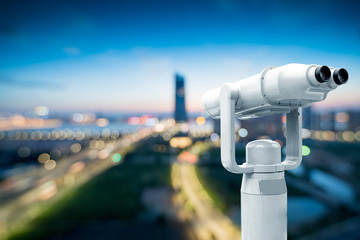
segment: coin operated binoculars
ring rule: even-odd
[[[348,81],[348,72],[342,68],[330,68],[326,66],[297,64],[288,64],[280,67],[268,67],[258,74],[233,83],[225,83],[219,88],[206,92],[202,99],[203,106],[208,115],[221,121],[221,162],[225,169],[233,173],[244,174],[241,189],[241,227],[243,240],[280,240],[287,239],[287,190],[283,171],[297,168],[302,160],[302,125],[301,108],[308,107],[313,103],[324,100],[329,92]],[[286,159],[281,162],[281,147],[277,142],[269,140],[255,140],[246,145],[246,162],[241,165],[237,164],[235,158],[235,125],[234,118],[245,119],[254,118],[272,114],[286,114]]]

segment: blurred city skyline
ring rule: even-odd
[[[359,109],[360,71],[360,18],[357,12],[360,4],[356,1],[319,1],[315,3],[308,1],[243,1],[189,1],[167,2],[127,1],[99,3],[95,1],[40,1],[31,2],[14,1],[1,3],[0,18],[0,112],[23,112],[32,110],[37,106],[46,106],[53,112],[172,112],[174,108],[174,73],[179,72],[186,78],[187,111],[192,112],[202,112],[201,97],[204,92],[227,81],[236,81],[259,72],[266,67],[272,65],[280,66],[288,63],[321,64],[346,68],[351,76],[348,83],[329,95],[326,101],[315,105],[315,109]]]
[[[303,163],[295,170],[285,172],[288,192],[288,240],[317,240],[360,239],[360,203],[360,93],[360,2],[351,0],[288,1],[276,0],[145,1],[42,0],[26,1],[0,1],[0,239],[167,239],[178,240],[239,239],[241,234],[241,201],[239,193],[242,176],[227,172],[221,164],[220,120],[211,119],[202,111],[201,98],[204,92],[258,73],[268,66],[281,66],[289,63],[316,64],[348,69],[350,81],[330,93],[326,100],[303,110],[301,135]],[[235,121],[236,162],[240,164],[246,161],[246,144],[255,140],[272,139],[281,145],[281,160],[286,159],[286,115],[276,114],[259,118]]]

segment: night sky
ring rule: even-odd
[[[346,68],[350,75],[349,83],[330,93],[326,102],[317,104],[316,108],[360,108],[360,3],[356,1],[288,1],[282,0],[222,1],[62,1],[54,0],[20,1],[0,1],[0,111],[21,112],[30,110],[39,105],[47,106],[54,112],[81,111],[85,112],[100,111],[139,112],[172,111],[174,101],[174,73],[179,72],[185,76],[186,82],[187,108],[192,111],[201,111],[201,97],[202,93],[227,81],[234,81],[259,72],[267,66],[291,63],[318,64]]]

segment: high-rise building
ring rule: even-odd
[[[185,94],[184,81],[184,77],[178,74],[176,74],[175,77],[175,87],[176,85],[175,92],[175,121],[178,122],[187,122],[187,115],[185,107]]]

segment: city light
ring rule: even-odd
[[[323,131],[322,134],[322,138],[325,140],[330,141],[334,141],[336,138],[336,134],[334,132],[330,131]]]
[[[101,140],[91,140],[89,143],[89,147],[93,149],[98,149],[100,150],[104,148],[105,146],[105,142]]]
[[[39,155],[38,158],[38,162],[43,164],[47,161],[50,160],[50,155],[47,153],[43,153]]]
[[[79,131],[78,130],[75,134],[75,139],[79,141],[83,140],[85,138],[85,134],[83,132]]]
[[[338,132],[336,135],[336,137],[337,141],[341,141],[340,142],[344,141],[343,137],[342,136],[342,132]]]
[[[219,139],[219,135],[216,133],[212,133],[210,136],[210,140],[213,142],[217,142]]]
[[[303,145],[302,148],[302,155],[304,156],[308,156],[309,155],[311,151],[309,147],[305,145]]]
[[[170,140],[170,146],[173,148],[185,148],[191,145],[192,143],[192,142],[191,138],[187,137],[175,137]]]
[[[314,135],[317,140],[323,140],[322,135],[322,131],[318,130],[314,132]]]
[[[104,150],[99,151],[98,156],[100,159],[106,159],[109,155],[110,154],[108,150],[106,149],[102,149]]]
[[[34,113],[39,116],[44,116],[48,115],[49,111],[49,109],[47,107],[43,106],[37,106],[36,108],[35,106]]]
[[[13,126],[20,127],[18,126],[22,126],[26,123],[26,119],[23,116],[19,115],[14,115],[16,116],[11,117],[11,121],[13,125]]]
[[[70,173],[74,174],[82,171],[85,167],[85,163],[83,161],[79,161],[77,162],[72,164],[69,168],[69,173]]]
[[[0,117],[0,130],[3,131],[7,131],[25,129],[32,129],[49,128],[53,128],[58,127],[62,125],[62,121],[58,119],[52,119],[32,118],[28,118],[21,115],[12,115],[14,116],[4,117]]]
[[[55,182],[56,181],[49,181],[45,183],[40,187],[40,191],[38,195],[38,199],[41,201],[43,201],[47,200],[52,197],[57,193],[57,186]]]
[[[83,115],[79,113],[75,113],[72,118],[74,122],[79,123],[83,121]]]
[[[178,155],[178,161],[181,162],[187,162],[193,164],[197,162],[197,156],[189,152],[186,151],[182,152],[182,153]]]
[[[128,120],[128,124],[131,125],[139,125],[140,123],[140,119],[137,117],[129,117]]]
[[[206,123],[206,119],[204,117],[200,116],[195,119],[197,120],[195,120],[198,125],[204,125]]]
[[[119,153],[115,153],[112,157],[112,161],[116,163],[119,163],[121,160],[121,155]]]
[[[311,131],[308,129],[303,128],[302,131],[302,138],[305,139],[311,137]]]
[[[70,149],[72,153],[77,153],[81,151],[81,145],[79,143],[75,143],[71,145]]]
[[[245,137],[249,134],[248,133],[247,129],[244,128],[240,128],[238,132],[239,136],[244,138]]]
[[[187,123],[182,123],[180,126],[180,131],[183,133],[188,133],[190,129],[190,125]]]
[[[355,139],[355,133],[351,131],[344,131],[342,135],[343,139],[348,142],[353,142]]]
[[[55,168],[56,166],[56,162],[53,160],[47,160],[44,164],[44,168],[47,170],[51,170]]]
[[[342,112],[340,112],[336,114],[335,119],[337,122],[341,123],[345,123],[349,121],[350,117],[348,113]]]
[[[216,205],[215,201],[210,196],[207,191],[207,188],[203,186],[198,176],[195,165],[189,164],[180,164],[176,162],[172,164],[171,173],[171,183],[174,189],[174,203],[176,207],[178,217],[181,221],[188,222],[191,230],[195,233],[196,239],[241,239],[241,233],[230,218],[221,212]],[[194,212],[198,213],[194,216]],[[185,206],[191,206],[189,207],[183,207]]]
[[[39,201],[43,201],[52,206],[51,200],[47,201],[57,194],[61,198],[65,192],[72,191],[72,187],[81,185],[85,183],[95,175],[111,167],[116,163],[121,163],[123,156],[117,153],[111,155],[110,161],[98,161],[98,159],[107,159],[111,152],[120,150],[125,154],[132,150],[135,142],[147,137],[153,132],[151,128],[145,128],[135,132],[129,131],[119,139],[120,131],[115,129],[92,130],[73,128],[67,125],[68,128],[58,129],[21,131],[17,130],[13,131],[0,131],[0,135],[2,139],[12,145],[18,144],[14,151],[15,154],[14,159],[19,158],[29,158],[22,161],[27,163],[32,160],[33,156],[42,164],[38,166],[35,164],[15,164],[11,171],[4,169],[10,173],[7,178],[2,180],[0,188],[1,195],[10,193],[14,195],[9,203],[10,207],[6,204],[2,205],[0,209],[0,213],[6,221],[6,226],[4,222],[0,220],[0,235],[2,236],[4,227],[12,226],[21,219],[21,225],[26,224],[34,217],[39,215],[43,210],[39,211]],[[159,152],[165,152],[168,146],[164,144],[159,144]],[[84,154],[69,155],[70,152],[75,153],[83,150]],[[82,149],[82,144],[88,144],[92,147]],[[25,141],[26,142],[13,143],[10,141]],[[87,139],[87,142],[74,142]],[[54,140],[60,140],[65,142],[54,142]],[[23,191],[23,187],[26,187],[26,192]],[[89,171],[83,171],[86,167]],[[41,149],[44,152],[37,152]],[[46,174],[42,169],[47,170]],[[11,177],[16,175],[16,179]]]
[[[104,118],[100,118],[96,120],[96,125],[99,127],[104,127],[108,126],[109,122],[108,119]]]
[[[169,127],[173,120],[170,121],[166,120],[149,127],[147,131],[140,130],[134,133],[130,130],[113,130],[110,126],[100,129],[90,129],[74,128],[67,126],[61,129],[57,128],[46,130],[35,129],[33,130],[18,130],[7,132],[0,131],[1,138],[12,141],[37,141],[41,143],[45,141],[61,140],[68,141],[80,141],[78,142],[73,142],[65,147],[58,147],[41,154],[25,146],[17,148],[17,155],[21,158],[26,158],[33,154],[38,154],[38,161],[44,164],[40,166],[49,171],[48,174],[55,173],[62,170],[59,164],[70,156],[69,153],[77,153],[81,151],[87,152],[84,156],[97,162],[99,158],[107,161],[98,161],[106,164],[110,163],[119,164],[123,161],[123,156],[118,153],[112,151],[119,151],[117,138],[121,137],[122,146],[132,146],[132,143],[150,135],[161,138],[165,142],[159,143],[154,143],[151,147],[154,152],[158,153],[173,152],[169,147],[187,150],[179,154],[177,158],[178,162],[185,163],[179,165],[191,166],[195,164],[199,161],[199,154],[204,152],[204,144],[215,148],[219,142],[220,137],[209,124],[200,125],[195,121],[196,124],[179,124]],[[311,137],[320,141],[359,142],[360,138],[360,127],[357,131],[309,130],[304,128],[302,131],[303,138]],[[74,185],[76,181],[75,175],[79,174],[84,175],[87,161],[76,158],[75,162],[70,164],[66,168],[67,175],[65,183]],[[49,199],[57,193],[57,188],[47,188],[49,189],[36,196],[39,200],[44,201]],[[248,129],[240,128],[236,135],[237,140],[248,135]],[[301,147],[303,156],[309,156],[313,149],[305,145]],[[174,137],[180,131],[182,126],[184,132],[188,131],[188,137]],[[261,139],[268,139],[271,135],[260,135]],[[16,117],[15,120],[21,122],[22,117]],[[277,139],[276,141],[283,145],[282,140]],[[207,153],[204,153],[203,159],[207,159]],[[155,132],[157,124],[159,132]],[[84,140],[89,140],[85,142],[80,142]],[[200,197],[204,193],[199,193]],[[196,141],[195,145],[192,141]],[[42,119],[39,121],[46,121]]]
[[[156,124],[154,128],[155,132],[161,133],[160,132],[164,131],[164,129],[165,129],[163,124],[161,123],[157,123],[159,124]]]
[[[109,138],[111,134],[109,129],[104,129],[101,133],[101,137],[104,139],[108,139]]]
[[[355,135],[356,140],[360,142],[360,131],[357,131]]]

